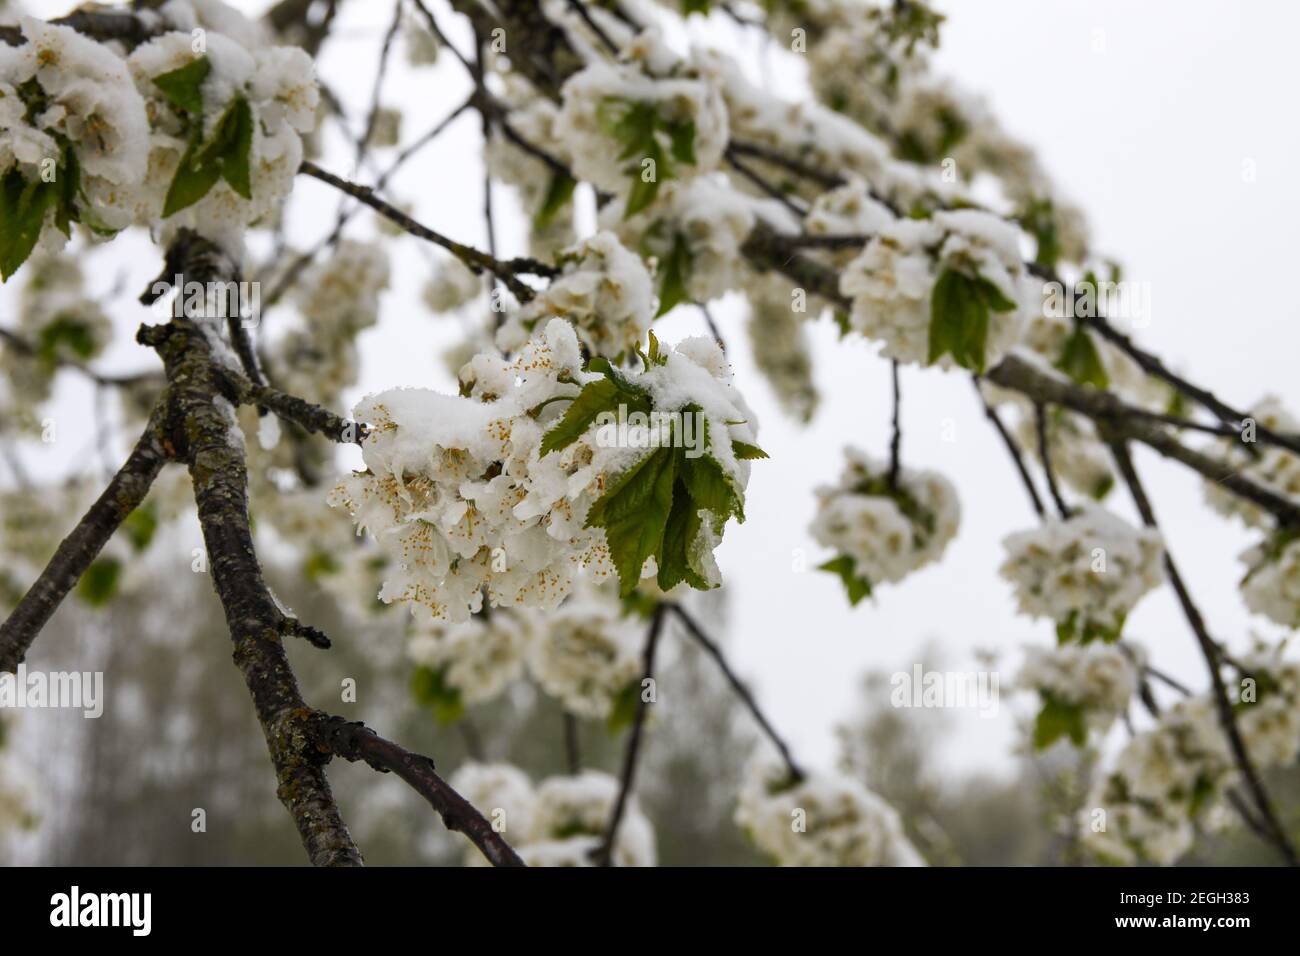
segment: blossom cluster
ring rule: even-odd
[[[751,764],[740,793],[735,819],[760,851],[781,866],[826,866],[843,867],[925,865],[908,839],[896,811],[855,779],[836,773],[815,773],[794,781],[784,765],[760,759]]]
[[[979,371],[996,363],[1018,339],[1024,314],[1021,303],[1030,287],[1019,250],[1019,234],[1015,227],[991,214],[973,210],[936,212],[930,219],[898,219],[881,228],[840,276],[840,291],[853,300],[850,322],[853,328],[881,344],[881,355],[904,362],[925,365],[937,362],[945,368],[958,364]],[[974,309],[986,318],[981,322],[970,320]]]
[[[1238,781],[1236,766],[1212,695],[1202,695],[1178,701],[1161,714],[1156,726],[1133,737],[1118,756],[1112,771],[1097,782],[1079,821],[1083,844],[1103,859],[1128,865],[1145,859],[1163,865],[1173,864],[1192,846],[1198,826],[1214,827],[1226,821],[1222,804],[1228,788]],[[1300,751],[1300,665],[1283,657],[1281,649],[1260,645],[1240,660],[1243,678],[1238,700],[1231,701],[1239,730],[1251,761],[1260,769],[1291,765]]]
[[[1127,616],[1145,594],[1164,582],[1162,537],[1154,529],[1136,528],[1090,501],[1068,519],[1049,518],[1040,527],[1011,534],[1003,542],[1008,556],[999,571],[1011,584],[1021,613],[1054,621],[1062,641],[1078,637],[1085,644],[1098,637],[1108,642],[1117,639]]]
[[[524,773],[512,765],[466,763],[452,775],[449,783],[492,822],[529,866],[550,867],[592,866],[595,852],[602,843],[620,790],[615,777],[590,769],[574,775],[548,777],[535,786]],[[635,795],[628,798],[611,853],[611,862],[617,866],[655,866],[656,860],[654,827],[640,808]],[[465,861],[476,865],[482,860],[473,848],[467,848]]]
[[[1019,686],[1037,691],[1043,704],[1035,734],[1037,745],[1044,746],[1063,734],[1069,734],[1076,743],[1082,743],[1088,730],[1105,732],[1126,709],[1137,687],[1138,673],[1133,661],[1125,651],[1113,645],[1095,642],[1085,645],[1071,643],[1051,648],[1026,648],[1024,663],[1016,679]]]
[[[889,465],[856,448],[846,448],[847,463],[837,485],[817,488],[818,512],[809,530],[816,542],[835,551],[837,556],[822,567],[841,575],[854,602],[879,584],[897,582],[915,571],[938,560],[958,529],[961,508],[954,488],[948,480],[934,472],[899,468],[895,483],[890,485]]]
[[[591,354],[618,359],[645,340],[654,312],[652,279],[641,258],[624,247],[612,232],[600,232],[560,253],[556,261],[561,271],[549,285],[503,324],[497,336],[498,346],[510,352],[523,346],[535,329],[556,317],[563,317],[572,323],[581,342]]]
[[[661,354],[654,346],[640,375],[585,370],[574,326],[553,318],[510,360],[482,352],[461,370],[462,395],[448,396],[421,389],[396,389],[366,398],[354,414],[372,427],[362,449],[366,470],[346,478],[331,494],[330,503],[346,509],[394,561],[380,599],[407,603],[424,616],[462,622],[482,608],[485,594],[490,605],[556,608],[582,572],[600,581],[616,571],[624,591],[630,591],[647,571],[664,572],[651,557],[675,557],[674,569],[700,587],[719,583],[711,553],[722,530],[717,516],[724,502],[742,505],[750,464],[738,449],[753,448],[753,417],[732,384],[730,371],[716,343],[692,338]],[[651,429],[630,422],[625,428],[597,422],[590,402],[573,402],[589,388],[602,400],[646,401],[657,413],[677,413],[689,407],[701,418],[708,445],[692,467],[709,468],[712,500],[701,504],[672,490],[674,507],[712,511],[709,521],[694,515],[677,529],[676,552],[640,550],[647,536],[636,534],[636,522],[665,521],[642,506],[614,522],[609,503],[647,477],[647,462],[660,474],[675,462],[674,449],[651,448]]]
[[[164,239],[182,228],[195,229],[237,253],[246,227],[271,218],[290,189],[302,158],[302,135],[315,127],[318,96],[310,57],[302,49],[272,46],[259,28],[218,0],[174,0],[159,11],[140,12],[142,26],[153,37],[127,53],[63,27],[24,17],[20,22],[25,44],[0,49],[0,172],[19,194],[26,182],[30,197],[5,213],[25,228],[5,248],[3,271],[7,279],[37,244],[52,251],[70,238],[70,222],[80,222],[102,237],[132,225],[161,231]]]

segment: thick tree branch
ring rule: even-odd
[[[247,473],[242,442],[232,441],[233,405],[239,396],[226,394],[229,387],[203,333],[187,319],[177,319],[164,326],[145,326],[138,338],[160,352],[168,377],[179,454],[188,463],[215,590],[222,603],[234,647],[234,659],[250,691],[276,772],[279,798],[294,820],[311,862],[319,866],[360,866],[363,860],[338,810],[318,755],[306,745],[306,721],[312,712],[302,697],[283,646],[283,636],[295,626],[268,591],[254,548],[248,517]],[[192,270],[187,277],[207,281],[214,277]]]

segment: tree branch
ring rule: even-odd
[[[551,278],[559,274],[557,269],[535,259],[520,256],[505,262],[481,251],[448,238],[416,221],[395,207],[374,195],[372,188],[354,183],[331,174],[310,161],[305,161],[300,168],[300,172],[326,183],[348,194],[381,214],[410,234],[444,248],[476,273],[487,271],[499,278],[519,301],[526,303],[534,297],[536,291],[518,279],[519,273]]]
[[[792,778],[797,782],[805,778],[804,772],[794,760],[790,749],[760,708],[752,693],[730,667],[719,645],[707,635],[690,614],[677,604],[669,604],[669,608],[678,618],[692,637],[716,663],[732,688],[778,751]]]
[[[1222,729],[1229,742],[1234,760],[1274,845],[1290,866],[1300,866],[1300,860],[1277,816],[1272,803],[1244,744],[1220,669],[1220,649],[1210,636],[1199,610],[1196,606],[1166,545],[1164,552],[1164,566],[1186,619],[1195,636],[1209,672],[1216,709]],[[1120,439],[1112,437],[1111,446],[1117,465],[1145,525],[1159,531],[1155,514],[1137,473],[1126,444]]]
[[[120,525],[141,502],[169,457],[162,427],[162,403],[155,409],[135,447],[103,492],[61,544],[38,578],[0,627],[0,671],[15,671],[38,634]]]
[[[618,796],[605,835],[593,855],[595,863],[600,866],[612,866],[612,856],[618,832],[634,782],[648,706],[642,686],[638,699],[636,711],[624,755]],[[659,638],[662,628],[666,605],[661,603],[654,610],[647,634],[643,657],[643,681],[653,679],[654,662]]]
[[[317,747],[330,754],[352,762],[363,761],[379,772],[393,772],[420,794],[440,815],[449,830],[464,833],[495,867],[522,867],[525,863],[478,811],[436,773],[433,760],[410,752],[377,734],[359,722],[351,722],[339,717],[318,713],[309,720],[309,737]]]

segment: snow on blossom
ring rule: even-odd
[[[651,277],[640,257],[626,249],[612,232],[602,231],[561,252],[556,261],[561,273],[531,301],[507,319],[498,333],[498,345],[509,352],[521,347],[538,326],[555,317],[566,318],[572,323],[582,344],[593,354],[613,358],[629,351],[645,340],[654,311]]]
[[[292,186],[303,157],[302,136],[314,129],[319,96],[310,55],[298,48],[267,46],[263,32],[223,3],[170,3],[163,12],[166,23],[177,28],[135,48],[127,62],[148,115],[148,167],[139,180],[119,187],[89,191],[97,214],[107,228],[118,229],[133,223],[149,227],[161,226],[165,237],[182,228],[195,229],[235,253],[242,251],[242,232],[250,226],[272,218]],[[196,51],[192,31],[199,26],[205,30],[202,48]]]
[[[809,530],[816,542],[837,552],[834,558],[821,567],[842,577],[854,604],[879,584],[896,582],[939,559],[959,527],[960,506],[955,489],[947,479],[935,472],[900,468],[895,485],[889,484],[889,464],[851,447],[844,450],[848,461],[837,485],[818,487],[818,512]]]
[[[345,479],[331,494],[331,503],[352,513],[360,530],[370,532],[395,563],[380,595],[384,601],[409,603],[420,615],[461,622],[484,605],[556,608],[582,572],[600,581],[617,569],[622,586],[629,592],[656,557],[673,559],[673,569],[702,588],[718,583],[711,553],[721,531],[718,507],[741,507],[750,464],[735,448],[753,448],[753,417],[731,383],[730,372],[715,343],[689,339],[649,359],[649,367],[639,375],[584,370],[576,331],[568,322],[554,318],[510,360],[482,352],[461,371],[462,395],[452,397],[421,389],[397,389],[370,396],[356,407],[356,418],[373,426],[361,452],[367,468]],[[687,489],[671,489],[675,506],[686,509],[676,537],[647,542],[634,523],[667,521],[652,506],[670,507],[663,492],[637,509],[621,513],[621,495],[651,474],[661,476],[685,450],[654,445],[650,428],[632,421],[627,428],[597,421],[593,402],[572,402],[589,387],[617,406],[621,396],[667,414],[696,408],[708,447],[684,469],[705,469],[721,483],[709,484],[710,501],[693,505]],[[715,510],[709,520],[693,516],[711,506]],[[662,551],[664,540],[678,550]]]
[[[575,175],[597,187],[628,197],[627,215],[636,213],[653,199],[662,181],[684,179],[717,168],[728,139],[727,111],[717,87],[701,79],[691,65],[666,55],[654,31],[646,31],[627,52],[631,58],[617,63],[593,62],[565,82],[554,135],[568,143]]]
[[[878,231],[840,276],[840,292],[853,299],[850,324],[870,339],[881,341],[881,354],[903,362],[952,368],[954,364],[980,371],[995,364],[1017,340],[1024,312],[1021,303],[1030,287],[1019,251],[1019,232],[1013,225],[990,214],[969,209],[936,213],[929,219],[898,219]]]
[[[1011,534],[1003,542],[1008,555],[999,572],[1012,585],[1020,612],[1055,621],[1062,640],[1079,636],[1085,644],[1097,637],[1110,642],[1118,637],[1126,617],[1144,595],[1164,582],[1163,545],[1160,533],[1148,528],[1136,528],[1094,503],[1087,502],[1069,519],[1048,518],[1040,527]]]
[[[123,188],[144,179],[148,155],[148,127],[144,102],[134,86],[125,63],[113,50],[66,27],[51,25],[28,16],[19,20],[26,42],[16,46],[0,43],[0,174],[6,183],[2,211],[7,235],[0,258],[0,273],[7,280],[36,247],[55,252],[71,237],[70,222],[83,222],[98,229],[100,216],[94,197],[99,190]]]
[[[531,865],[584,865],[577,860],[590,859],[572,852],[579,849],[589,851],[598,845],[606,832],[619,791],[619,782],[612,775],[592,770],[586,770],[576,775],[554,776],[538,784],[532,841],[519,848],[520,855]],[[641,810],[635,795],[630,795],[612,848],[611,861],[616,866],[654,866],[657,860],[653,825]],[[556,843],[561,841],[568,845],[569,853],[560,853]]]
[[[682,183],[666,182],[655,202],[643,211],[627,219],[622,202],[610,203],[601,213],[601,221],[616,231],[626,245],[655,258],[660,315],[683,301],[705,303],[729,291],[745,289],[754,278],[740,249],[759,220],[782,232],[797,232],[797,223],[788,211],[772,198],[757,199],[738,191],[720,174],[710,174]]]
[[[760,758],[751,765],[741,789],[735,819],[760,851],[782,866],[834,866],[839,867],[925,865],[907,838],[896,810],[854,778],[834,773],[814,773],[799,781],[791,780],[786,766]]]

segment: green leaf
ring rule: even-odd
[[[156,533],[159,523],[155,507],[151,504],[138,507],[132,511],[124,521],[122,527],[133,549],[137,553],[143,552],[151,543]]]
[[[563,171],[556,171],[552,175],[544,198],[533,219],[533,227],[537,230],[543,229],[553,220],[555,216],[570,200],[575,190],[576,180]]]
[[[182,67],[156,77],[153,81],[170,103],[179,110],[194,117],[199,117],[202,113],[202,100],[201,87],[211,71],[211,64],[206,56],[201,56]]]
[[[123,565],[116,557],[100,557],[90,565],[82,576],[77,586],[77,596],[90,607],[101,607],[111,599],[116,589]]]
[[[641,689],[640,677],[626,684],[614,697],[611,708],[606,720],[607,729],[612,734],[616,734],[633,723],[639,706]]]
[[[425,666],[416,667],[412,676],[411,689],[417,703],[432,710],[435,718],[439,723],[448,724],[456,722],[463,716],[465,708],[460,690],[446,683],[445,667],[436,669]]]
[[[624,212],[624,219],[631,218],[653,203],[659,190],[661,178],[668,178],[671,174],[671,166],[657,141],[652,138],[648,143],[642,160],[649,159],[653,161],[650,178],[646,179],[645,174],[647,170],[638,162],[628,168],[632,178],[632,186],[627,199]]]
[[[85,360],[93,357],[97,344],[93,332],[86,324],[71,316],[61,315],[45,325],[40,331],[36,343],[36,354],[38,359],[48,367],[53,367],[63,355],[70,354],[78,359]]]
[[[166,196],[162,216],[166,218],[198,202],[207,194],[220,178],[220,170],[215,162],[202,163],[197,160],[197,156],[200,151],[198,144],[192,142],[181,159]]]
[[[600,415],[607,412],[616,412],[620,397],[623,393],[612,379],[604,378],[586,385],[571,403],[560,420],[544,434],[540,448],[540,456],[544,457],[553,451],[562,450],[574,442],[592,426]]]
[[[670,138],[670,153],[676,161],[695,166],[697,162],[694,148],[696,133],[696,127],[693,119],[683,122],[665,124]]]
[[[740,522],[744,522],[743,504],[732,479],[726,474],[721,465],[712,455],[704,454],[694,458],[687,457],[683,450],[682,461],[683,478],[687,489],[697,508],[709,511],[723,521],[734,514]]]
[[[657,559],[658,571],[656,582],[662,591],[667,591],[683,582],[698,590],[707,590],[710,584],[691,564],[691,548],[701,528],[701,520],[698,508],[692,500],[684,482],[679,480],[675,486],[672,507],[665,529],[663,546]]]
[[[251,107],[244,97],[236,96],[221,118],[206,149],[210,150],[210,158],[218,164],[222,177],[239,196],[251,201],[251,152],[254,128]]]
[[[318,581],[322,578],[336,573],[341,569],[338,562],[329,552],[317,550],[308,555],[303,564],[302,573],[305,578],[313,583]]]
[[[1036,248],[1035,263],[1047,269],[1055,269],[1061,254],[1056,220],[1052,200],[1035,198],[1030,200],[1018,218],[1021,224],[1036,239]]]
[[[1087,732],[1083,708],[1077,704],[1066,703],[1049,694],[1042,694],[1043,705],[1036,719],[1033,737],[1034,748],[1038,750],[1045,749],[1062,737],[1068,737],[1075,746],[1081,746],[1086,742]]]
[[[846,589],[851,606],[855,606],[863,599],[870,596],[872,591],[871,583],[865,578],[856,574],[856,564],[854,559],[846,555],[840,555],[823,564],[818,566],[817,570],[827,571],[840,577]]]
[[[251,199],[251,150],[254,128],[251,108],[244,96],[236,96],[223,113],[206,142],[199,143],[197,139],[192,140],[181,160],[166,197],[163,212],[164,219],[201,200],[220,179],[224,179],[233,191],[245,199]]]
[[[659,307],[655,317],[658,318],[689,298],[686,286],[693,266],[689,245],[684,237],[679,234],[675,234],[672,248],[669,254],[660,264],[662,270],[659,291]]]
[[[1015,309],[1015,303],[1006,298],[994,284],[980,277],[971,277],[952,269],[947,269],[939,276],[932,294],[928,362],[933,363],[946,354],[951,354],[957,364],[979,373],[984,371],[990,311],[1005,312]]]
[[[589,511],[585,526],[604,528],[611,557],[620,580],[620,597],[630,594],[640,580],[642,568],[646,559],[661,552],[666,527],[672,508],[679,449],[660,447],[652,451],[617,478]]]
[[[736,440],[732,440],[732,447],[733,453],[738,460],[752,460],[767,459],[771,456],[758,446]]]
[[[39,239],[48,210],[57,203],[61,187],[57,182],[44,182],[38,178],[28,182],[15,165],[0,180],[0,276],[6,281],[17,271],[30,255]]]
[[[1092,385],[1099,389],[1106,389],[1110,383],[1107,372],[1091,335],[1082,325],[1076,323],[1072,333],[1063,344],[1061,353],[1054,365],[1078,383]]]

